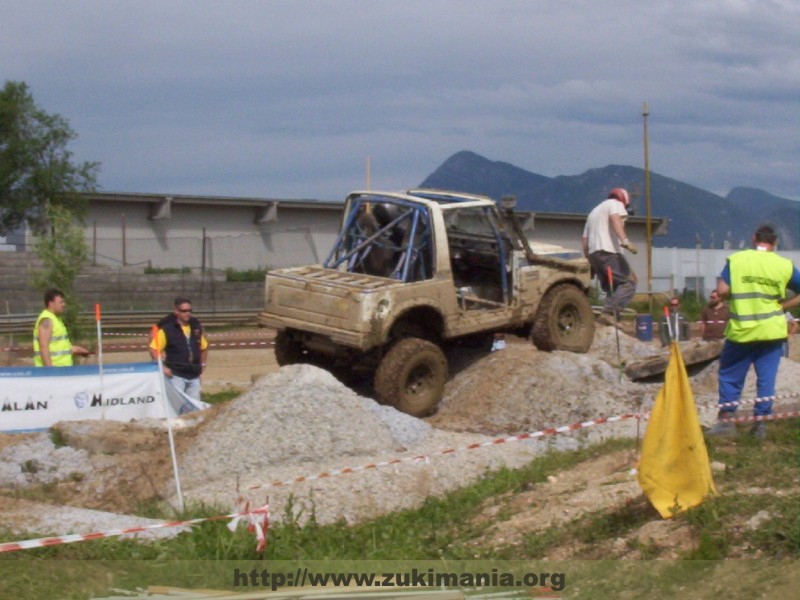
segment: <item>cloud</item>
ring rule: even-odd
[[[649,101],[652,167],[662,173],[717,192],[744,184],[793,197],[800,187],[796,168],[775,172],[797,148],[800,126],[796,118],[800,65],[795,51],[800,12],[794,2],[740,1],[659,2],[566,0],[332,1],[259,1],[129,2],[34,0],[23,4],[6,0],[0,25],[0,50],[5,78],[27,81],[42,108],[64,115],[78,134],[76,155],[102,163],[100,183],[108,190],[236,195],[338,198],[363,185],[366,156],[371,156],[374,188],[416,185],[453,153],[464,148],[546,175],[573,174],[611,163],[642,165],[642,105]]]

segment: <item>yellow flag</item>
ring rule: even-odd
[[[670,518],[674,512],[681,511],[701,503],[708,493],[717,494],[712,478],[709,460],[684,362],[677,343],[671,342],[670,359],[665,376],[665,382],[658,395],[644,436],[642,454],[638,470],[638,480],[643,491],[663,518]]]

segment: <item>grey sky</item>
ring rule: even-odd
[[[63,115],[80,137],[72,145],[78,159],[102,162],[99,184],[105,191],[190,193],[241,196],[336,199],[365,186],[365,157],[370,156],[373,189],[395,189],[416,185],[453,153],[464,149],[547,176],[572,175],[611,163],[643,166],[642,105],[650,104],[650,166],[654,171],[724,195],[734,186],[758,187],[780,196],[800,199],[800,51],[800,3],[795,0],[594,1],[590,0],[214,1],[0,0],[0,63],[3,80],[26,81],[41,108]]]

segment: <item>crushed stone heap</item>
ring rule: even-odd
[[[213,479],[235,473],[251,473],[273,467],[311,463],[338,457],[366,456],[396,452],[423,439],[431,428],[426,423],[359,396],[326,371],[310,365],[285,366],[277,373],[263,378],[250,390],[233,401],[219,408],[213,418],[203,425],[181,462],[191,465],[191,479]]]

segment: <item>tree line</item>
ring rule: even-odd
[[[68,146],[77,136],[65,118],[58,114],[50,114],[37,105],[29,88],[24,82],[6,81],[0,93],[0,235],[5,235],[25,225],[35,238],[35,250],[44,265],[32,275],[34,286],[43,290],[54,286],[64,291],[67,301],[67,309],[64,319],[71,330],[76,331],[80,303],[75,286],[75,280],[89,257],[89,249],[83,234],[83,222],[88,206],[82,194],[95,191],[100,164],[96,162],[77,162]]]

